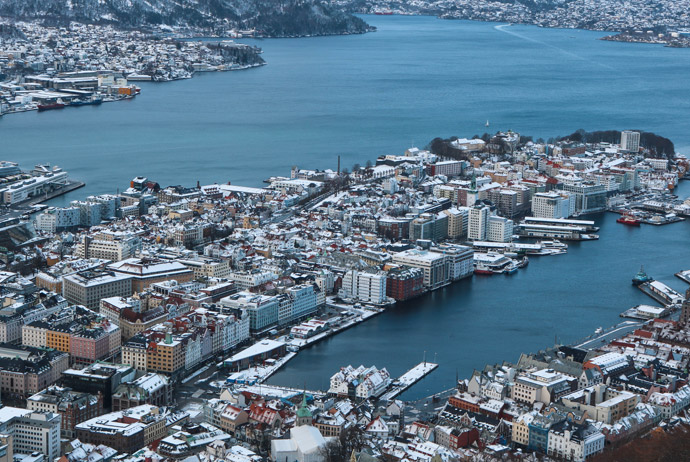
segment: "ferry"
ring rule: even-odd
[[[619,223],[629,226],[634,226],[639,227],[641,223],[639,219],[628,213],[627,213],[622,216],[615,221]]]
[[[632,282],[633,285],[638,286],[644,283],[653,281],[653,278],[647,275],[644,270],[642,265],[641,267],[637,274],[633,277]]]

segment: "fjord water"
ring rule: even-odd
[[[690,50],[600,41],[602,33],[444,20],[427,17],[366,16],[379,32],[356,36],[249,41],[263,48],[267,66],[248,71],[199,75],[195,79],[163,84],[142,84],[142,95],[131,101],[39,113],[14,114],[0,118],[0,158],[19,161],[26,168],[43,161],[59,165],[88,185],[55,203],[126,187],[132,177],[143,174],[163,185],[221,182],[257,186],[269,175],[287,175],[292,164],[307,168],[335,168],[338,154],[346,168],[384,154],[396,154],[413,144],[423,146],[435,136],[468,136],[506,128],[545,139],[578,130],[641,128],[671,138],[680,152],[688,153],[690,98],[687,87]],[[335,337],[303,351],[269,381],[285,385],[324,388],[339,366],[369,364],[388,368],[395,377],[426,357],[441,364],[440,368],[402,396],[408,400],[451,387],[457,370],[461,378],[487,363],[517,360],[520,351],[534,351],[552,344],[555,336],[566,343],[620,321],[618,314],[631,306],[652,301],[630,285],[630,279],[643,263],[649,274],[681,291],[686,287],[671,274],[690,267],[689,223],[631,229],[615,223],[615,215],[598,215],[601,241],[571,244],[568,255],[534,258],[528,267],[512,276],[475,277],[397,307]],[[690,195],[690,185],[683,183],[678,189],[682,198]]]
[[[88,185],[58,202],[125,187],[133,176],[144,175],[164,185],[224,182],[257,186],[268,176],[289,174],[290,167],[296,164],[304,168],[335,168],[338,154],[345,168],[383,154],[400,153],[412,144],[423,146],[436,136],[464,136],[509,129],[546,139],[582,128],[589,130],[639,128],[671,138],[679,148],[690,147],[690,132],[687,122],[690,104],[686,73],[690,67],[690,50],[647,45],[597,41],[603,33],[445,20],[430,17],[366,16],[379,31],[363,35],[247,41],[263,48],[267,66],[240,72],[203,74],[189,80],[160,84],[142,84],[142,95],[131,101],[37,113],[14,114],[0,118],[0,158],[20,161],[26,168],[43,161],[59,165]]]

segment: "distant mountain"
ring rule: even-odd
[[[193,27],[255,29],[263,32],[267,36],[294,36],[362,33],[372,29],[361,19],[322,3],[317,0],[92,0],[0,0],[0,15],[18,19],[41,19],[53,23],[72,21],[118,25],[122,27],[137,27],[162,24]]]

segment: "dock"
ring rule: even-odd
[[[652,319],[663,318],[669,315],[671,311],[668,307],[661,307],[646,305],[638,305],[627,310],[620,315],[621,317],[648,321]]]
[[[686,270],[675,273],[675,276],[687,283],[690,284],[690,270]]]
[[[85,183],[83,182],[73,180],[69,180],[67,184],[51,192],[27,199],[27,200],[17,204],[13,205],[13,209],[17,206],[29,206],[39,204],[44,202],[55,198],[68,193],[85,186]]]
[[[640,290],[658,302],[665,306],[681,303],[684,299],[683,295],[664,284],[659,281],[652,281],[641,284],[637,286]]]
[[[422,362],[406,372],[393,382],[391,388],[381,396],[380,400],[384,401],[388,401],[392,400],[437,368],[439,364],[428,362]]]

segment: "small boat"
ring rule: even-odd
[[[485,125],[485,127],[489,127],[490,125],[489,121],[487,118]]]
[[[604,328],[600,327],[596,329],[594,333],[597,334],[597,335],[602,333]]]
[[[641,222],[636,217],[629,213],[626,213],[615,221],[619,223],[629,226],[634,226],[639,227]]]
[[[647,275],[644,270],[643,266],[641,266],[641,267],[637,274],[633,277],[632,282],[633,285],[638,286],[646,282],[650,282],[653,281],[653,278]]]
[[[519,268],[523,268],[529,265],[529,261],[528,257],[525,256],[519,261],[517,265]]]

